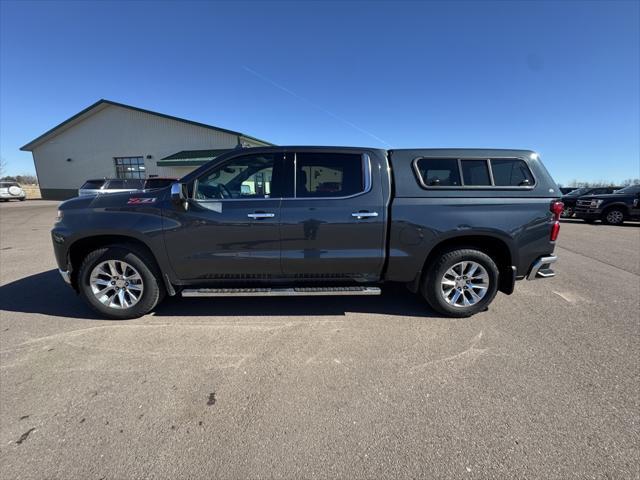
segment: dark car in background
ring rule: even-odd
[[[611,194],[596,195],[578,198],[575,210],[575,217],[590,223],[600,220],[604,223],[611,225],[620,225],[626,220],[640,220],[640,185],[633,185],[618,190]]]
[[[100,194],[135,191],[142,190],[146,190],[167,187],[177,180],[173,178],[151,177],[146,179],[92,179],[88,180],[82,185],[78,191],[78,196],[87,196]]]
[[[578,198],[587,195],[591,195],[610,194],[622,187],[583,187],[572,190],[570,193],[563,195],[562,200],[564,208],[562,216],[568,218],[573,216]]]

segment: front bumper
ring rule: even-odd
[[[553,255],[539,257],[533,264],[527,276],[527,280],[533,280],[539,278],[549,278],[555,276],[555,272],[552,270],[551,265],[557,261],[557,256]]]
[[[579,219],[598,219],[601,217],[602,211],[601,209],[587,209],[589,210],[584,210],[574,211],[574,216]]]

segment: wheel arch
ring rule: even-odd
[[[429,265],[444,252],[448,250],[463,248],[472,248],[483,252],[491,257],[496,263],[499,273],[499,281],[498,290],[509,295],[513,292],[515,280],[515,276],[513,267],[514,263],[514,255],[510,246],[505,240],[497,236],[485,234],[466,234],[447,238],[434,245],[428,253],[423,263],[421,271],[416,280],[409,288],[413,291],[418,291],[419,286],[423,281]]]
[[[138,238],[126,235],[111,234],[107,235],[96,235],[80,238],[73,242],[69,247],[67,252],[68,261],[71,271],[71,285],[78,292],[78,275],[81,263],[88,253],[99,248],[111,246],[128,246],[141,251],[154,261],[163,278],[165,286],[170,295],[173,289],[171,285],[168,281],[155,254],[148,244]]]
[[[618,209],[622,211],[625,215],[625,217],[629,215],[629,206],[624,203],[620,202],[616,202],[605,206],[602,211],[604,216],[608,212],[613,209]]]

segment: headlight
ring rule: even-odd
[[[595,200],[591,200],[590,207],[591,208],[598,208],[603,202],[603,200],[599,199],[593,199]]]
[[[56,220],[56,223],[61,221],[62,220],[64,215],[62,210],[57,210]]]

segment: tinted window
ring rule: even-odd
[[[494,184],[497,186],[531,186],[535,183],[526,163],[522,160],[518,159],[491,159],[491,166],[494,179]]]
[[[100,189],[105,182],[105,180],[88,180],[79,188],[84,189]]]
[[[145,182],[144,188],[147,189],[151,189],[162,188],[167,186],[176,181],[172,179],[147,179]]]
[[[105,189],[141,189],[143,186],[143,180],[123,180],[116,179],[112,180],[108,180],[105,186]]]
[[[424,158],[417,161],[417,165],[420,175],[424,184],[428,186],[460,186],[461,184],[457,159],[430,159]]]
[[[195,198],[200,200],[217,199],[269,198],[276,192],[272,192],[273,172],[275,164],[275,154],[260,154],[256,155],[249,155],[237,158],[216,168],[198,179]]]
[[[296,197],[342,197],[356,194],[364,191],[362,156],[358,154],[314,153],[297,153],[296,158]]]
[[[490,186],[491,184],[487,163],[485,160],[462,160],[461,163],[464,186]]]
[[[640,193],[640,185],[631,185],[616,191],[615,193],[620,194],[633,194]]]

